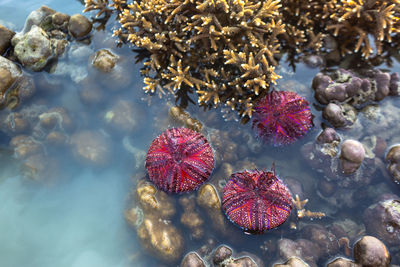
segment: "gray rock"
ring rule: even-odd
[[[33,25],[30,31],[25,34],[19,39],[14,37],[12,40],[13,45],[15,46],[14,49],[15,54],[22,65],[27,68],[34,71],[39,71],[43,69],[51,58],[53,58],[54,54],[51,41],[46,33],[39,26]]]
[[[378,266],[383,267],[389,266],[391,259],[390,255],[385,245],[378,239],[372,236],[364,236],[355,244],[353,250],[355,262],[356,262],[365,267],[374,267]]]

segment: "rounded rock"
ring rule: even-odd
[[[3,55],[8,49],[11,45],[11,40],[12,38],[15,34],[16,33],[12,31],[2,25],[0,25],[0,55]]]
[[[340,136],[339,136],[334,128],[326,128],[318,135],[317,140],[318,142],[323,143],[331,143],[334,141],[340,141]]]
[[[385,158],[388,163],[388,164],[387,168],[393,179],[395,183],[400,183],[400,145],[396,145],[392,147],[391,147],[387,154]]]
[[[167,222],[156,217],[148,216],[150,217],[145,218],[142,223],[137,230],[137,234],[140,241],[143,247],[150,253],[156,257],[166,262],[170,263],[177,262],[181,257],[183,251],[184,245],[183,237],[178,229],[171,224]]]
[[[107,165],[109,163],[111,146],[110,146],[109,141],[105,136],[100,133],[96,131],[83,130],[73,134],[70,142],[72,151],[76,159],[80,162],[86,163],[90,165],[103,166]]]
[[[337,258],[327,264],[327,267],[358,267],[360,266],[353,261],[349,259],[343,258],[339,257],[341,258]]]
[[[109,50],[105,49],[99,49],[94,55],[92,61],[92,65],[99,70],[105,73],[107,73],[111,71],[119,60],[119,56],[118,56]]]
[[[333,103],[329,103],[324,109],[322,113],[323,118],[325,119],[335,127],[342,127],[345,125],[346,121],[341,108],[339,105]]]
[[[356,140],[348,139],[343,142],[341,146],[340,159],[342,169],[345,174],[350,174],[355,172],[360,166],[365,156],[365,150],[363,146],[360,142]]]
[[[224,245],[222,245],[215,250],[213,258],[213,263],[217,265],[221,263],[225,260],[231,257],[232,255],[232,249]]]
[[[301,259],[302,258],[294,257],[290,257],[285,263],[279,264],[274,264],[273,267],[308,267],[310,266]]]
[[[365,210],[364,215],[364,223],[368,232],[376,236],[391,245],[400,245],[400,199],[393,197],[388,198],[380,201],[370,206]]]
[[[92,24],[87,18],[80,14],[75,14],[70,17],[68,27],[69,32],[74,38],[79,39],[83,38],[84,37],[90,33],[92,29]]]
[[[184,257],[180,266],[181,267],[206,267],[206,266],[204,262],[197,253],[193,252],[190,252]]]
[[[48,62],[54,55],[51,42],[47,34],[39,26],[33,25],[30,31],[23,35],[19,41],[15,44],[14,48],[14,52],[20,63],[25,67],[33,71],[41,71],[45,67]],[[14,36],[13,41],[14,42]]]
[[[365,236],[355,243],[353,251],[355,262],[360,264],[364,267],[374,267],[378,266],[383,267],[389,266],[391,259],[390,255],[385,245],[378,239],[372,236]]]

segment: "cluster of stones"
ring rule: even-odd
[[[383,100],[388,95],[393,96],[400,95],[399,73],[394,73],[390,74],[379,70],[369,70],[359,74],[349,70],[339,69],[329,75],[321,73],[318,73],[313,80],[312,87],[315,92],[315,97],[318,102],[325,106],[323,112],[323,116],[333,127],[342,127],[352,125],[357,118],[357,112],[367,105]]]
[[[323,105],[322,117],[333,127],[350,131],[350,135],[354,138],[360,138],[369,139],[369,143],[376,147],[379,155],[385,150],[387,144],[398,142],[397,137],[396,128],[398,121],[396,114],[400,109],[387,100],[384,105],[376,106],[377,103],[383,100],[388,96],[398,96],[400,92],[400,78],[398,73],[394,73],[390,74],[379,70],[367,70],[356,73],[352,71],[339,69],[328,75],[329,74],[318,73],[313,80],[312,87],[315,92],[315,97],[318,102]],[[395,153],[396,150],[395,145],[385,159],[388,163],[388,170],[395,182],[399,179]],[[366,151],[366,157],[373,159],[374,153],[368,153],[372,151]],[[378,136],[375,136],[376,132],[381,132],[384,128],[384,132]],[[345,171],[345,173],[353,173],[354,171]],[[347,168],[351,165],[347,164]]]
[[[189,239],[193,239],[199,241],[204,239],[207,234],[205,218],[200,215],[202,211],[206,214],[208,219],[213,221],[212,227],[217,231],[228,236],[229,231],[227,230],[230,226],[221,212],[221,202],[214,186],[207,184],[202,185],[198,191],[197,196],[193,195],[184,195],[178,198],[179,205],[177,205],[175,198],[158,189],[144,179],[138,181],[138,183],[133,194],[131,203],[125,213],[125,216],[128,222],[136,231],[139,240],[146,252],[163,261],[171,263],[179,262],[183,256],[186,239],[180,229],[186,229],[190,231]],[[171,223],[171,221],[179,220],[179,226]]]
[[[329,182],[333,181],[339,186],[343,188],[355,187],[359,187],[370,183],[372,176],[376,169],[375,161],[377,160],[374,153],[381,153],[379,145],[375,142],[374,147],[368,147],[369,143],[369,139],[363,140],[365,144],[353,139],[343,140],[334,128],[327,128],[322,131],[314,142],[309,142],[304,145],[301,150],[303,156],[312,168],[322,173],[324,178]],[[363,162],[366,167],[360,168]]]
[[[100,49],[95,52],[88,46],[91,39],[92,24],[87,18],[79,14],[70,16],[43,6],[29,15],[21,32],[15,33],[1,26],[0,46],[1,50],[0,63],[0,127],[0,132],[5,135],[4,142],[8,142],[18,160],[22,160],[22,171],[28,178],[43,180],[59,176],[54,173],[64,173],[59,169],[67,165],[68,156],[62,159],[54,155],[61,155],[60,151],[65,151],[64,155],[71,155],[76,162],[89,166],[107,166],[112,162],[113,144],[112,136],[117,136],[120,144],[130,152],[130,148],[120,141],[121,137],[129,135],[139,128],[138,117],[140,112],[131,102],[117,95],[117,90],[127,88],[132,81],[131,76],[126,74],[126,68],[122,68],[123,59],[109,49]],[[59,81],[61,75],[69,75],[79,90],[79,96],[82,104],[96,112],[105,132],[90,129],[88,116],[77,110],[72,112],[66,108],[48,102],[48,98],[59,98],[64,94],[66,85]],[[116,96],[108,101],[105,87],[110,88]],[[77,66],[86,61],[91,75],[87,75],[87,67]],[[75,74],[85,72],[84,76],[76,76]],[[73,120],[78,115],[81,120]],[[93,82],[96,78],[100,83]],[[40,89],[40,95],[35,93]]]
[[[236,253],[235,257],[232,255],[234,254],[231,248],[225,245],[217,246],[219,247],[214,248],[208,244],[208,248],[206,245],[200,248],[199,250],[190,252],[186,254],[181,263],[179,267],[199,267],[214,266],[223,267],[234,266],[241,267],[239,266],[255,267],[262,266],[262,261],[257,257],[246,252]]]

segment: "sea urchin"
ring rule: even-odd
[[[191,191],[195,189],[208,179],[214,167],[214,159],[212,149],[207,140],[204,136],[197,132],[187,128],[173,128],[165,131],[153,140],[148,151],[145,164],[151,181],[159,188],[167,192],[176,193]]]
[[[300,137],[307,133],[312,126],[312,116],[308,101],[303,98],[294,92],[284,91],[273,91],[269,93],[256,104],[253,115],[252,128],[256,131],[257,135],[265,141],[275,145],[283,145],[293,143]]]
[[[224,187],[222,205],[223,209],[230,220],[248,232],[253,233],[262,233],[268,230],[276,227],[282,224],[288,217],[292,208],[292,198],[289,190],[276,175],[274,171],[250,170],[245,171],[232,174],[230,179]]]

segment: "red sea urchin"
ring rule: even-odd
[[[272,91],[259,101],[256,105],[253,115],[252,128],[256,131],[257,135],[265,141],[275,145],[283,145],[293,143],[300,137],[307,133],[312,126],[312,113],[311,113],[308,101],[303,98],[294,92],[284,91]]]
[[[223,195],[222,206],[226,214],[231,221],[251,233],[262,233],[268,230],[276,227],[282,224],[288,217],[292,208],[292,198],[289,190],[276,175],[274,171],[250,170],[245,171],[232,174],[230,179],[224,188]]]
[[[153,140],[148,151],[145,164],[151,181],[159,188],[167,192],[176,193],[185,192],[194,190],[208,179],[214,167],[214,159],[212,149],[207,140],[204,136],[197,132],[187,128],[173,128],[165,131]]]

